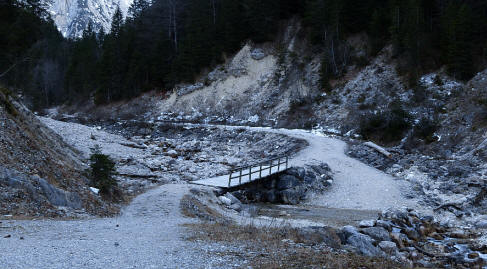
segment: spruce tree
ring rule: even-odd
[[[133,20],[137,20],[141,15],[144,11],[146,11],[149,6],[149,4],[148,0],[134,0],[130,6],[128,10],[128,12],[127,17]]]
[[[111,34],[115,36],[118,36],[120,33],[122,28],[123,22],[123,16],[121,10],[119,6],[117,6],[116,10],[113,16],[112,17],[111,30]]]

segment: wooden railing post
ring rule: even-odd
[[[277,169],[276,173],[281,171],[281,167],[285,164],[285,168],[288,169],[289,165],[289,158],[287,155],[286,157],[281,157],[275,159],[271,159],[267,161],[261,162],[260,162],[258,167],[259,171],[252,171],[253,165],[248,166],[248,174],[249,182],[253,181],[252,180],[252,174],[258,172],[259,174],[257,179],[259,179],[263,177],[262,172],[268,169],[270,174],[266,175],[264,172],[264,176],[265,176],[270,176],[272,173],[272,169],[275,161],[279,162],[276,165]],[[234,173],[237,173],[237,170],[231,170],[228,179],[228,188],[232,187],[232,179],[239,179],[238,184],[241,185],[242,183],[242,179],[244,175],[243,172],[247,170],[247,167],[241,167],[239,168],[238,169],[238,176],[233,176]],[[266,164],[266,163],[270,166],[267,168],[263,168]],[[283,158],[285,158],[285,161],[283,162]]]

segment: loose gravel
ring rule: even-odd
[[[182,216],[179,209],[179,202],[184,194],[188,193],[189,185],[173,184],[168,184],[152,190],[139,196],[125,209],[120,217],[114,218],[67,221],[40,220],[28,221],[13,221],[3,220],[0,224],[0,268],[7,268],[189,268],[226,268],[240,266],[244,263],[235,257],[229,258],[224,255],[215,255],[214,252],[225,253],[227,247],[214,243],[193,242],[184,239],[185,228],[180,225],[194,221]]]

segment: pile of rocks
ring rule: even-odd
[[[323,191],[330,186],[333,181],[331,170],[327,164],[323,163],[324,164],[301,167],[293,167],[281,173],[275,174],[249,185],[246,189],[231,192],[244,203],[259,202],[264,202],[286,204],[297,204],[301,201],[306,200],[310,193]]]
[[[474,240],[478,235],[473,231],[465,229],[443,227],[430,216],[421,216],[412,210],[406,211],[394,211],[390,210],[380,214],[378,220],[361,221],[358,229],[352,226],[345,226],[341,231],[340,236],[345,247],[364,255],[371,256],[384,256],[401,262],[411,267],[423,267],[430,268],[434,267],[467,268],[477,268],[485,264],[484,259],[487,247],[481,246]]]

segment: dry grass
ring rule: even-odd
[[[220,213],[206,205],[201,202],[192,195],[185,195],[181,200],[180,205],[180,209],[182,214],[188,217],[194,218],[198,218],[207,221],[217,221],[226,222],[224,217]]]
[[[232,224],[210,223],[200,223],[196,224],[187,224],[186,227],[193,231],[193,235],[188,239],[193,240],[201,240],[221,242],[242,246],[245,251],[245,257],[253,268],[368,268],[402,268],[401,265],[382,258],[370,258],[339,250],[335,250],[323,245],[308,245],[299,243],[305,241],[300,235],[297,229],[289,227],[276,228],[266,227],[257,227],[253,225],[240,226]],[[236,255],[231,253],[226,253],[226,255]],[[241,252],[237,256],[242,256]]]

